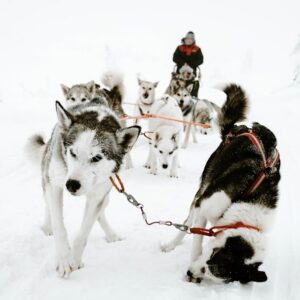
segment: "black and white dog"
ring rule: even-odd
[[[109,177],[114,173],[118,172],[122,164],[124,156],[130,151],[139,136],[140,126],[134,126],[123,129],[119,120],[115,113],[100,99],[96,98],[86,103],[71,107],[67,111],[59,102],[55,103],[58,121],[49,140],[46,144],[40,136],[34,136],[31,140],[31,150],[36,153],[36,159],[40,155],[42,167],[42,184],[46,206],[45,222],[42,228],[46,235],[54,234],[57,261],[56,265],[59,276],[68,277],[71,272],[82,267],[82,256],[90,232],[97,219],[105,233],[108,243],[119,239],[107,222],[104,212],[109,200],[109,194],[112,187]],[[80,230],[74,241],[72,248],[70,247],[63,219],[63,191],[65,187],[71,195],[76,196],[85,195],[87,199],[84,215]]]
[[[232,83],[224,89],[227,99],[219,116],[219,124],[221,132],[222,142],[209,159],[203,171],[200,187],[196,194],[188,217],[185,224],[190,227],[205,227],[208,221],[217,226],[236,224],[245,224],[253,228],[247,228],[240,226],[225,230],[209,240],[202,251],[202,235],[194,235],[191,263],[187,273],[188,281],[199,282],[203,279],[210,279],[216,282],[227,282],[238,281],[244,284],[251,281],[262,282],[267,280],[266,274],[258,269],[262,263],[265,249],[265,235],[277,205],[278,197],[278,185],[280,178],[280,161],[278,152],[276,148],[276,138],[270,130],[255,122],[251,130],[244,126],[236,126],[235,123],[244,120],[248,104],[248,100],[242,88]],[[163,247],[163,251],[169,251],[175,248],[183,239],[185,232],[181,232],[169,244]]]

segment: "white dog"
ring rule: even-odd
[[[137,108],[136,113],[141,115],[150,113],[151,107],[155,100],[155,90],[158,85],[158,82],[154,82],[146,81],[139,79],[138,78],[139,90],[138,92],[139,96],[137,102]]]
[[[170,165],[170,177],[178,177],[177,169],[178,167],[178,155],[180,142],[183,129],[183,125],[177,122],[160,119],[150,119],[149,124],[149,129],[151,133],[150,151],[148,159],[145,167],[150,169],[151,174],[157,175],[157,162],[159,162],[163,169],[167,169]],[[176,100],[169,95],[165,95],[160,99],[155,101],[149,113],[174,118],[181,120],[183,119],[182,112]]]

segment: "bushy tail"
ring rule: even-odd
[[[28,143],[27,141],[26,149],[27,155],[31,162],[35,164],[36,165],[41,166],[41,164],[45,150],[46,146],[46,144],[42,135],[36,134],[29,138]]]
[[[119,73],[115,71],[107,71],[107,72],[103,74],[101,80],[104,85],[109,88],[109,91],[107,91],[109,94],[110,98],[117,102],[122,103],[122,102],[124,95],[124,87],[123,78],[122,74]]]
[[[223,92],[227,95],[227,99],[225,103],[221,109],[218,119],[221,132],[222,140],[228,134],[236,122],[243,121],[246,117],[248,106],[248,100],[245,91],[239,86],[235,84],[230,84],[223,89]]]

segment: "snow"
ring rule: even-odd
[[[0,131],[1,141],[0,174],[1,193],[0,204],[0,299],[180,299],[300,299],[299,215],[298,186],[300,161],[298,156],[300,144],[298,116],[300,89],[291,85],[294,69],[290,56],[299,36],[299,1],[190,1],[183,6],[182,1],[152,1],[148,3],[140,1],[21,1],[1,0],[0,34],[1,38],[0,59]],[[170,58],[181,37],[190,29],[194,30],[205,57],[201,95],[220,104],[224,99],[213,87],[221,82],[236,81],[243,84],[249,92],[251,103],[249,121],[257,121],[270,127],[277,136],[282,162],[281,196],[275,225],[270,237],[264,266],[269,278],[266,283],[243,286],[239,284],[217,285],[206,283],[197,285],[185,282],[183,278],[188,266],[191,242],[190,236],[174,251],[168,254],[160,252],[160,244],[168,240],[176,233],[175,229],[156,226],[147,228],[137,210],[128,204],[122,196],[113,191],[107,212],[109,221],[123,238],[121,242],[107,244],[98,225],[94,227],[84,254],[84,268],[71,274],[68,280],[57,279],[54,267],[54,238],[44,236],[39,227],[42,223],[44,206],[38,172],[26,159],[23,146],[30,135],[36,132],[44,132],[48,138],[55,121],[54,99],[62,99],[59,83],[71,84],[100,78],[101,73],[110,68],[117,68],[125,74],[126,102],[134,102],[137,96],[136,74],[141,73],[152,80],[160,80],[157,96],[162,94],[167,85],[173,65]],[[199,144],[189,144],[188,149],[181,151],[179,179],[168,178],[166,171],[152,177],[142,166],[147,156],[147,142],[142,136],[133,151],[134,169],[123,171],[121,175],[127,188],[146,208],[150,219],[170,219],[178,223],[184,219],[198,185],[200,175],[207,159],[220,141],[217,135],[199,137]],[[80,225],[85,199],[65,195],[65,220],[70,240],[74,237]]]

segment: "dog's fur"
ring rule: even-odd
[[[67,109],[73,108],[81,104],[90,102],[94,99],[98,99],[99,103],[106,105],[113,110],[118,117],[121,118],[125,115],[125,113],[122,106],[122,102],[124,97],[124,90],[123,77],[120,73],[113,71],[108,71],[104,73],[101,80],[105,87],[103,88],[98,84],[96,84],[93,80],[86,84],[78,84],[74,85],[70,88],[63,84],[61,86],[63,93],[65,97],[65,104]],[[126,168],[132,168],[133,166],[132,160],[130,154],[126,154]],[[122,127],[126,127],[126,122],[124,119],[121,123]]]
[[[210,279],[216,282],[226,282],[237,281],[245,283],[252,281],[261,282],[268,280],[265,272],[258,270],[263,261],[265,246],[264,237],[278,202],[278,185],[280,178],[280,161],[278,161],[275,171],[269,174],[256,190],[250,194],[245,193],[261,170],[262,164],[262,158],[260,152],[247,137],[240,136],[235,138],[229,143],[224,143],[226,136],[229,132],[236,133],[246,131],[245,126],[234,126],[236,122],[241,121],[245,118],[248,104],[246,95],[242,88],[232,83],[223,90],[227,96],[227,100],[220,113],[219,120],[222,142],[209,159],[203,171],[200,187],[194,198],[189,215],[185,223],[187,226],[204,227],[208,221],[215,225],[223,225],[230,224],[240,221],[246,224],[258,227],[260,231],[243,228],[226,230],[210,240],[202,253],[202,235],[194,235],[191,263],[187,273],[188,279],[194,282],[199,282],[204,278]],[[276,138],[270,130],[258,123],[253,123],[252,131],[260,138],[268,158],[274,153],[276,146]],[[180,243],[184,236],[185,232],[180,232],[172,242],[162,248],[167,251],[174,249]]]
[[[165,92],[165,93],[169,95],[174,96],[179,88],[186,88],[190,85],[190,93],[191,93],[195,96],[197,96],[199,85],[199,79],[196,79],[192,68],[186,64],[184,64],[180,69],[178,73],[174,72],[171,73],[171,79],[170,83]]]
[[[170,177],[177,177],[178,175],[177,171],[178,165],[179,144],[180,142],[183,127],[181,123],[174,122],[160,119],[149,119],[149,130],[151,133],[150,149],[148,159],[145,167],[150,169],[151,174],[157,175],[157,163],[159,162],[162,168],[166,169],[170,167]],[[161,99],[156,100],[152,106],[150,113],[154,114],[167,116],[182,120],[182,113],[175,99],[168,95],[164,95]]]
[[[55,127],[49,141],[45,144],[40,136],[36,136],[31,139],[31,150],[35,152],[37,160],[42,155],[42,184],[46,205],[45,221],[42,228],[46,235],[54,235],[57,262],[56,263],[58,275],[62,277],[68,277],[71,272],[82,267],[82,256],[90,231],[97,219],[105,233],[107,241],[115,241],[119,239],[107,222],[104,211],[109,199],[109,193],[112,186],[108,178],[113,174],[118,172],[125,156],[133,146],[140,133],[140,126],[135,126],[126,128],[122,128],[118,118],[115,113],[98,99],[94,99],[90,102],[71,107],[66,111],[58,101],[56,105],[58,123]],[[65,186],[70,193],[75,196],[85,195],[87,199],[85,211],[80,230],[71,248],[70,248],[63,219],[63,191]]]
[[[192,84],[186,87],[180,87],[174,90],[174,96],[183,112],[183,116],[185,121],[190,121],[196,123],[205,123],[211,126],[212,128],[217,126],[217,117],[221,109],[213,102],[206,100],[202,100],[191,96],[191,92],[193,88]],[[187,147],[191,130],[193,136],[193,140],[196,144],[197,140],[196,136],[197,128],[189,124],[185,126],[185,139],[183,144],[183,148]],[[207,135],[211,130],[204,128],[200,128],[200,133]]]
[[[138,92],[138,96],[136,114],[137,115],[149,114],[150,113],[151,107],[155,100],[155,90],[158,85],[159,82],[153,82],[142,80],[138,78],[138,85],[139,87]]]
[[[180,78],[186,81],[191,81],[195,79],[195,75],[193,69],[187,64],[185,64],[180,68],[179,73],[179,78]]]
[[[183,148],[187,148],[191,131],[193,136],[193,140],[196,144],[197,140],[196,135],[198,128],[199,128],[200,133],[206,135],[214,131],[214,129],[218,128],[218,116],[221,110],[219,106],[212,102],[204,99],[196,99],[191,113],[188,119],[194,123],[208,124],[211,127],[207,128],[195,127],[189,124],[186,127],[186,132],[184,141]]]
[[[61,88],[65,98],[65,105],[67,109],[68,109],[75,106],[92,101],[96,96],[96,86],[94,81],[91,81],[86,84],[77,84],[70,87],[66,86],[65,84],[61,84]]]

